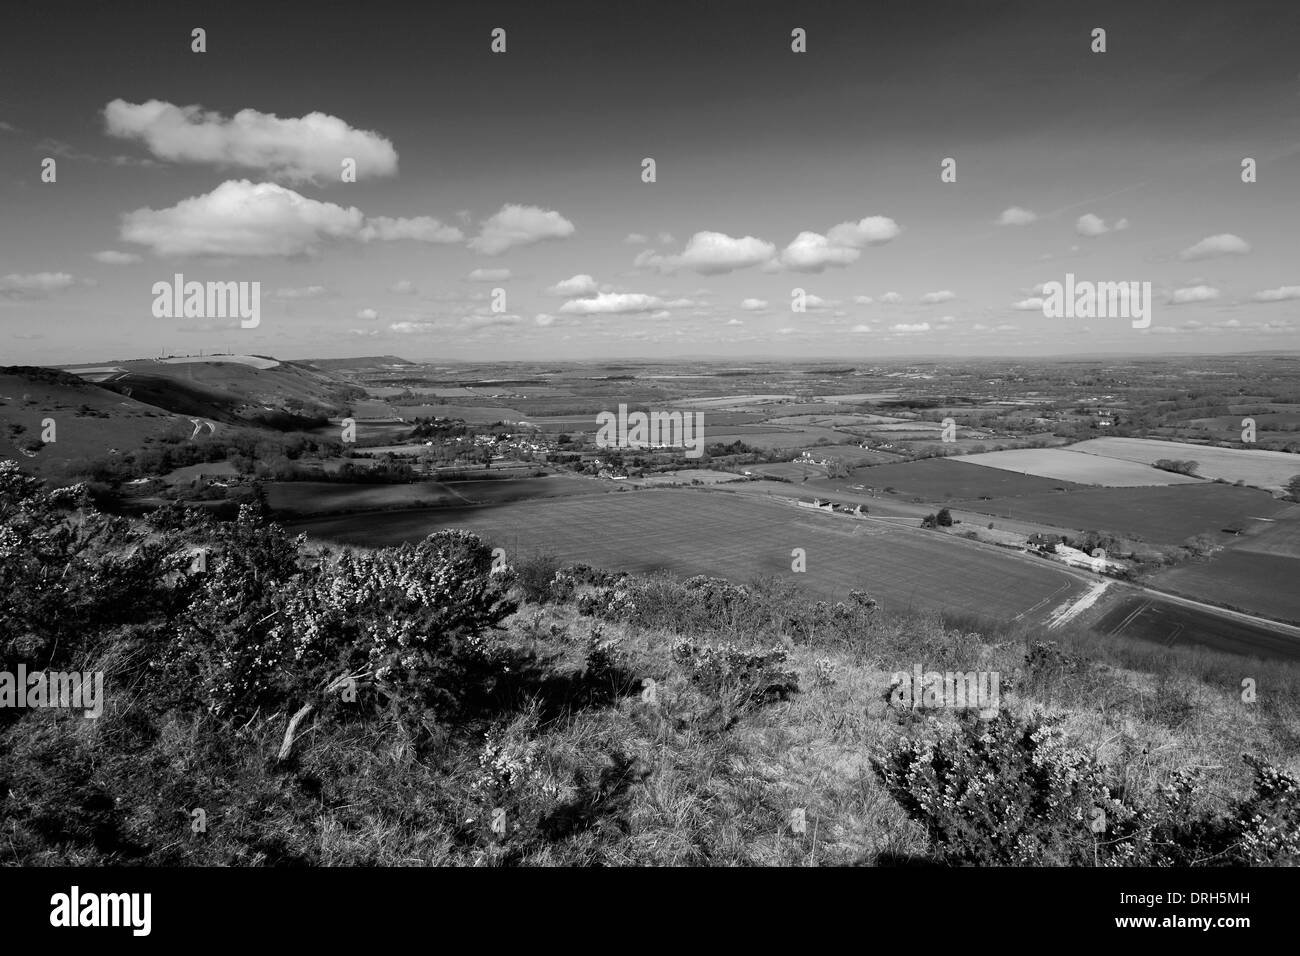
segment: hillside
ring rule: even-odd
[[[514,555],[506,566],[474,535],[446,531],[402,548],[309,551],[248,507],[230,524],[171,507],[132,529],[97,516],[72,492],[48,494],[8,465],[0,466],[0,637],[7,662],[104,672],[94,723],[55,708],[0,711],[0,859],[9,864],[326,865],[406,864],[501,865],[1279,864],[1300,862],[1300,668],[1207,654],[1117,643],[1065,633],[1049,644],[1032,634],[894,613],[859,591],[839,603],[810,602],[779,583],[617,576],[586,567],[562,569],[543,555]],[[943,676],[961,670],[975,679],[969,697],[952,698]],[[37,586],[57,567],[63,588]],[[75,523],[79,535],[49,533]]]

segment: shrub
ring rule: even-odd
[[[729,643],[714,646],[697,644],[687,640],[679,640],[672,647],[673,660],[685,673],[692,684],[711,696],[737,706],[765,703],[777,699],[784,699],[799,689],[797,675],[794,671],[785,667],[787,656],[785,649],[777,648],[764,652],[747,651]]]

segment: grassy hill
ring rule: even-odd
[[[1187,650],[1140,646],[1069,634],[1045,644],[1035,634],[894,613],[858,591],[846,602],[813,602],[772,581],[739,586],[701,577],[682,582],[559,567],[543,554],[502,568],[489,548],[467,532],[441,532],[416,545],[372,550],[308,549],[248,508],[231,524],[171,508],[132,528],[98,517],[70,492],[50,494],[3,464],[0,471],[0,650],[12,665],[104,673],[100,716],[47,707],[0,710],[0,860],[7,864],[448,865],[1275,864],[1300,862],[1300,668]],[[920,671],[998,674],[997,692],[974,709],[927,693],[901,699],[894,681]],[[62,587],[38,587],[57,568]]]

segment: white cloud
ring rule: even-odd
[[[545,290],[545,294],[552,296],[566,297],[585,296],[595,294],[598,290],[597,283],[591,275],[585,274],[578,274],[566,279],[562,280]]]
[[[489,313],[485,314],[477,314],[465,316],[461,321],[463,326],[474,328],[490,327],[500,325],[516,325],[523,321],[522,316],[510,313]]]
[[[278,299],[289,299],[312,298],[319,297],[325,295],[327,291],[324,286],[316,285],[296,288],[280,288],[275,291],[274,297]]]
[[[1251,247],[1245,240],[1233,234],[1218,234],[1206,238],[1181,252],[1178,257],[1183,260],[1192,260],[1203,259],[1226,255],[1243,255],[1251,253]]]
[[[111,265],[127,265],[142,262],[142,257],[133,253],[125,253],[114,250],[105,250],[92,253],[92,258],[101,263]]]
[[[356,312],[356,318],[364,320],[376,320],[379,316],[378,312],[372,308],[366,308]]]
[[[469,243],[470,249],[485,255],[494,256],[516,247],[529,245],[548,239],[566,238],[574,233],[575,228],[573,224],[556,211],[516,204],[506,204],[495,214],[481,224],[480,234]]]
[[[1296,299],[1300,299],[1300,286],[1285,286],[1274,289],[1264,290],[1254,293],[1251,297],[1254,301],[1265,302],[1272,302]]]
[[[476,268],[466,275],[470,281],[485,282],[493,282],[506,281],[512,278],[512,271],[508,268]]]
[[[549,326],[556,320],[556,316],[545,313],[540,313],[535,316],[535,321],[536,325],[543,327]]]
[[[1035,296],[1013,303],[1011,307],[1016,310],[1023,311],[1041,311],[1045,301],[1041,296]]]
[[[829,266],[843,267],[854,262],[860,257],[862,248],[868,245],[885,243],[899,235],[901,230],[895,221],[887,217],[873,216],[854,222],[843,222],[833,227],[824,235],[809,231],[802,231],[781,253],[780,264],[793,271],[819,273]]]
[[[410,240],[442,243],[460,241],[461,232],[430,217],[366,219],[358,209],[310,199],[274,183],[253,183],[247,180],[229,180],[204,195],[187,198],[166,209],[141,208],[122,216],[121,239],[150,247],[157,255],[292,256],[313,254],[327,240],[379,241]]]
[[[418,291],[412,281],[403,279],[398,281],[393,285],[389,287],[389,291],[393,293],[407,295],[414,294]]]
[[[891,291],[886,293],[880,297],[880,302],[886,304],[897,304],[902,301],[902,297],[900,294]]]
[[[433,323],[429,322],[401,321],[389,324],[389,330],[395,333],[402,334],[417,334],[423,332],[433,331],[437,326]]]
[[[757,311],[765,309],[769,306],[767,301],[755,298],[745,298],[740,304],[740,308],[747,311]]]
[[[464,238],[463,234],[458,228],[444,224],[436,218],[425,216],[409,218],[378,217],[367,219],[357,237],[363,241],[379,240],[384,241],[410,240],[434,243],[456,243]]]
[[[775,245],[751,236],[734,238],[721,233],[704,231],[694,234],[680,255],[662,256],[647,249],[636,257],[635,266],[646,266],[665,272],[673,272],[680,268],[686,268],[703,275],[721,274],[760,264],[769,260],[775,255]]]
[[[874,301],[872,297],[863,295],[858,295],[853,297],[854,304],[865,305],[870,305]]]
[[[1107,233],[1110,229],[1101,218],[1090,213],[1079,217],[1076,223],[1076,232],[1080,235],[1087,237],[1095,237]]]
[[[919,299],[922,304],[937,304],[952,300],[957,297],[954,292],[947,290],[943,290],[924,294]]]
[[[870,333],[874,330],[868,325],[864,324],[857,324],[851,330],[851,332],[857,334],[863,334]]]
[[[672,234],[666,231],[660,231],[657,235],[658,242],[662,245],[670,245],[674,243],[674,238]]]
[[[1218,289],[1205,285],[1198,285],[1193,287],[1181,288],[1174,291],[1171,300],[1172,304],[1183,304],[1197,302],[1210,301],[1218,298],[1220,294]]]
[[[745,323],[741,320],[737,318],[731,318],[726,324],[729,326],[743,326]]]
[[[1033,211],[1016,206],[1012,206],[1003,211],[997,221],[997,225],[1010,225],[1015,226],[1028,224],[1034,222],[1038,217]]]
[[[74,285],[76,281],[72,275],[65,273],[42,272],[30,274],[10,274],[0,277],[0,297],[20,299],[41,298]]]
[[[642,245],[647,243],[648,241],[647,237],[643,234],[637,233],[630,233],[624,238],[624,243]]]
[[[643,313],[657,310],[663,305],[662,300],[655,296],[636,293],[601,293],[592,298],[576,299],[564,303],[559,310],[563,314],[614,314]]]
[[[358,180],[397,174],[397,154],[390,141],[376,133],[353,128],[337,117],[316,111],[300,118],[282,118],[247,108],[228,118],[196,106],[180,107],[156,99],[137,105],[116,98],[103,109],[108,134],[119,138],[141,140],[158,159],[251,168],[294,182],[340,183],[344,158],[355,160]]]
[[[919,333],[931,331],[931,325],[927,322],[913,324],[901,323],[890,326],[890,331],[896,333]]]
[[[230,180],[218,186],[210,193],[182,200],[173,207],[160,210],[144,208],[123,215],[121,236],[124,240],[150,247],[155,253],[166,256],[177,255],[293,256],[311,252],[324,240],[356,237],[364,222],[360,210],[308,199],[289,189],[270,183],[254,184],[246,180]]]

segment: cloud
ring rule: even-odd
[[[508,268],[476,268],[469,273],[467,277],[470,281],[485,282],[491,282],[506,281],[512,278],[512,271]]]
[[[107,131],[111,136],[142,141],[153,155],[162,160],[252,168],[292,182],[341,182],[343,159],[355,160],[358,179],[392,176],[397,172],[397,154],[390,141],[376,133],[353,128],[341,119],[316,111],[299,118],[286,118],[245,108],[229,119],[196,105],[181,107],[155,99],[138,105],[115,98],[103,110]]]
[[[1087,237],[1096,237],[1111,231],[1102,218],[1090,213],[1079,217],[1076,223],[1076,231],[1079,235]]]
[[[468,243],[471,249],[481,254],[492,256],[498,255],[512,248],[529,245],[548,239],[566,238],[574,233],[575,226],[556,211],[515,204],[506,204],[495,214],[481,224],[480,234]]]
[[[1265,302],[1272,302],[1296,299],[1300,299],[1300,286],[1285,286],[1274,289],[1264,290],[1254,293],[1251,297],[1254,301]]]
[[[743,326],[745,323],[741,320],[737,318],[731,318],[725,325],[732,326]]]
[[[702,275],[722,274],[770,261],[775,254],[775,245],[751,236],[735,238],[716,232],[702,231],[694,234],[680,255],[662,256],[647,249],[636,257],[635,266],[647,266],[663,272],[672,272],[684,267]]]
[[[767,301],[755,298],[745,298],[740,304],[740,308],[747,311],[757,311],[765,309],[769,306]]]
[[[944,290],[923,294],[920,299],[921,304],[939,304],[956,298],[956,294],[948,290]]]
[[[535,323],[539,326],[544,327],[549,326],[556,321],[556,316],[545,313],[540,313],[535,316]]]
[[[922,323],[912,324],[901,323],[890,326],[890,331],[896,333],[919,333],[931,331],[931,326],[927,321]]]
[[[379,316],[378,312],[372,308],[366,308],[356,312],[356,318],[364,320],[376,320]]]
[[[403,279],[389,287],[389,291],[393,293],[409,295],[414,294],[418,291],[412,281]]]
[[[874,330],[869,325],[863,324],[859,324],[852,327],[851,333],[860,334],[865,334],[870,333]]]
[[[564,303],[559,310],[563,314],[620,314],[652,312],[659,309],[663,304],[662,300],[655,296],[636,293],[601,293],[592,298],[576,299]]]
[[[891,291],[886,293],[880,297],[880,302],[886,304],[897,304],[902,301],[902,297],[900,294]]]
[[[402,321],[389,324],[389,330],[398,334],[417,334],[423,332],[433,331],[437,327],[435,323],[428,322],[406,321]]]
[[[480,328],[502,325],[516,325],[523,321],[522,316],[510,313],[490,313],[486,314],[477,314],[465,316],[462,320],[462,325],[467,327]]]
[[[1170,301],[1174,304],[1182,304],[1209,301],[1219,298],[1220,293],[1218,289],[1205,285],[1198,285],[1192,287],[1182,288],[1175,290]]]
[[[853,297],[854,304],[865,305],[870,305],[874,301],[872,297],[863,295],[858,295]]]
[[[463,234],[458,228],[444,224],[436,218],[424,216],[409,218],[378,217],[368,219],[358,234],[358,238],[363,241],[389,241],[410,240],[434,243],[456,243],[464,238]]]
[[[411,240],[442,243],[460,241],[462,233],[430,217],[400,218],[378,217],[367,220],[358,209],[310,199],[277,184],[230,180],[203,195],[188,198],[165,210],[139,209],[122,216],[121,239],[151,248],[158,255],[296,256],[314,254],[322,243],[330,240],[377,241]]]
[[[120,234],[123,240],[150,247],[156,254],[167,256],[181,255],[290,256],[312,252],[324,240],[356,237],[364,222],[360,210],[308,199],[293,191],[271,183],[254,184],[246,180],[232,180],[221,184],[208,194],[188,198],[165,210],[142,208],[124,215]]]
[[[1243,255],[1251,253],[1251,246],[1243,239],[1233,234],[1218,234],[1206,238],[1179,253],[1179,258],[1183,260],[1193,260],[1204,259],[1227,255]]]
[[[43,298],[53,293],[68,288],[77,282],[71,274],[61,273],[42,272],[31,274],[10,274],[0,277],[0,297],[15,299],[28,299]]]
[[[1011,308],[1020,311],[1041,311],[1045,301],[1041,296],[1034,296],[1016,302],[1012,304]]]
[[[648,241],[647,237],[643,234],[637,233],[629,233],[623,241],[627,244],[646,244]]]
[[[998,225],[1009,226],[1017,226],[1032,223],[1038,218],[1034,212],[1017,206],[1012,206],[1003,211],[997,221]]]
[[[873,216],[855,222],[843,222],[831,228],[826,235],[808,231],[802,232],[781,252],[780,264],[793,271],[819,273],[829,266],[843,267],[856,261],[861,256],[861,249],[868,245],[885,243],[898,236],[901,230],[895,221],[887,217]]]
[[[142,262],[142,257],[133,253],[125,253],[114,250],[105,250],[92,253],[92,258],[103,264],[114,265],[127,265]]]
[[[325,295],[327,291],[324,286],[316,285],[298,288],[283,288],[277,289],[274,293],[274,297],[278,299],[290,299],[313,298]]]
[[[657,234],[658,243],[662,245],[670,245],[674,243],[674,238],[672,234],[666,231],[662,231]]]
[[[595,294],[598,290],[597,284],[592,276],[587,274],[579,274],[560,281],[545,290],[545,294],[552,296],[565,297],[585,296]]]

